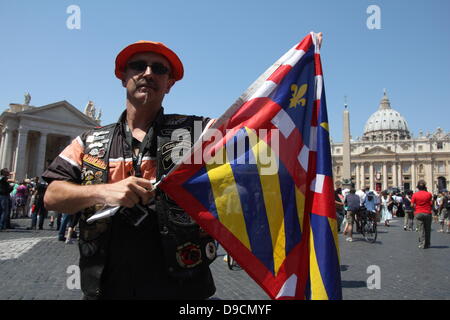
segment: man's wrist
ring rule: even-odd
[[[86,191],[88,195],[89,194],[92,201],[92,205],[102,204],[104,205],[106,204],[105,195],[105,185],[103,184],[99,184],[97,185],[91,185],[86,187],[88,187]]]

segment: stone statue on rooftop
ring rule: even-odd
[[[88,102],[84,110],[84,113],[89,117],[93,119],[94,119],[95,113],[95,109],[93,101],[88,101]]]
[[[31,96],[27,91],[24,96],[24,105],[29,105],[31,100]]]

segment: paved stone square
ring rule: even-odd
[[[418,233],[403,230],[401,219],[394,219],[390,227],[380,226],[377,242],[373,244],[367,242],[357,233],[353,242],[346,242],[344,236],[340,234],[341,273],[344,299],[363,300],[445,299],[450,301],[450,281],[448,272],[450,265],[450,234],[438,233],[436,224],[432,225],[431,248],[424,250],[418,249]],[[24,300],[40,299],[79,300],[83,296],[78,289],[69,290],[67,283],[73,273],[70,268],[78,263],[78,244],[66,244],[57,240],[57,232],[49,228],[46,221],[43,230],[25,230],[30,223],[29,219],[12,220],[16,229],[0,232],[0,299]],[[228,300],[264,300],[269,298],[264,291],[242,270],[230,271],[223,259],[224,252],[220,248],[218,258],[212,265],[212,270],[216,283],[217,291],[214,298]],[[378,271],[380,282],[373,282],[374,276]],[[369,289],[367,282],[371,285],[377,284],[374,289]]]

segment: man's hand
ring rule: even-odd
[[[107,184],[85,185],[79,185],[65,181],[54,181],[50,183],[44,197],[45,207],[50,210],[67,213],[74,213],[91,206],[98,204],[105,204],[111,206],[122,206],[132,208],[138,203],[145,205],[154,197],[154,188],[150,181],[145,179],[132,176],[116,183]]]
[[[145,205],[154,197],[154,191],[152,183],[148,180],[132,176],[116,183],[99,185],[100,196],[103,198],[103,203],[109,206],[122,206],[130,208],[134,207],[138,203]]]
[[[323,34],[324,33],[320,32],[317,34],[318,44],[319,49],[320,49],[322,44],[323,38]]]

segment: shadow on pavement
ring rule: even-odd
[[[367,285],[365,281],[348,281],[342,280],[341,283],[343,288],[356,288],[367,287]]]
[[[15,229],[10,229],[2,230],[7,232],[10,233],[32,233],[33,230],[27,230],[24,228],[13,228]]]

